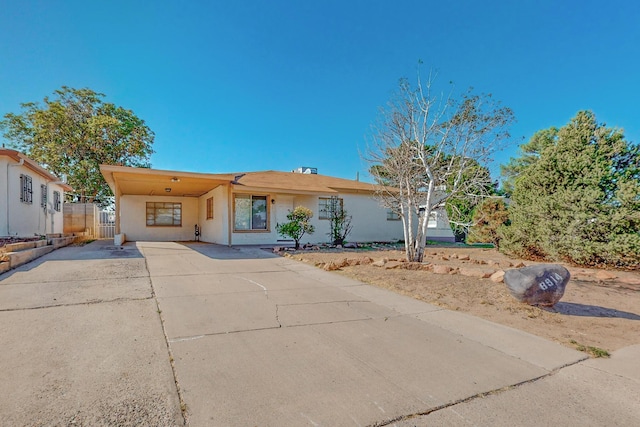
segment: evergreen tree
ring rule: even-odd
[[[539,157],[521,170],[515,179],[510,212],[511,226],[501,228],[503,238],[501,250],[520,256],[531,258],[566,261],[582,265],[604,265],[637,268],[640,260],[640,147],[626,142],[622,131],[597,124],[593,112],[582,111],[556,133],[549,130],[551,137],[540,151]]]

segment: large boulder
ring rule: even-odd
[[[555,264],[539,264],[530,266],[506,271],[504,277],[504,281],[512,295],[518,300],[531,305],[548,306],[553,306],[562,298],[567,284],[570,278],[570,273],[565,267]]]

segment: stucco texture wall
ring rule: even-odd
[[[199,208],[198,223],[201,233],[200,240],[204,242],[222,244],[228,244],[228,221],[227,186],[220,186],[215,189],[207,193],[199,198]],[[213,198],[213,218],[207,220],[207,199]]]
[[[21,236],[26,237],[63,232],[63,221],[62,202],[64,198],[64,190],[57,184],[47,184],[47,179],[24,166],[5,158],[0,158],[0,202],[0,236]],[[21,184],[20,177],[21,173],[31,178],[32,192],[30,203],[21,201]],[[55,210],[53,204],[53,191],[59,191],[61,200],[60,211]],[[47,204],[46,211],[41,205],[42,192],[41,185],[45,185],[47,193]]]
[[[120,204],[120,224],[121,232],[125,234],[128,241],[187,241],[194,240],[194,228],[198,221],[198,211],[199,207],[198,198],[192,197],[148,196],[136,196],[129,195],[121,197]],[[182,226],[146,226],[146,202],[173,202],[182,204]]]

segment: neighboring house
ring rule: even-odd
[[[27,156],[15,150],[0,148],[0,236],[13,236],[28,237],[63,232],[63,216],[62,207],[65,191],[72,191],[70,187]]]
[[[276,224],[287,222],[287,214],[297,206],[305,206],[313,211],[314,234],[304,236],[302,243],[328,242],[330,227],[326,210],[332,197],[338,197],[343,207],[352,218],[353,230],[346,240],[352,242],[395,241],[403,239],[402,223],[375,200],[375,185],[367,183],[315,174],[315,169],[307,169],[305,173],[269,171],[226,174],[213,174],[170,171],[107,165],[101,165],[100,169],[115,196],[116,206],[116,233],[132,241],[186,241],[195,239],[196,224],[200,232],[199,239],[206,242],[228,245],[263,244],[276,244],[288,241],[277,233]],[[454,241],[450,226],[434,220],[429,232],[429,240]]]

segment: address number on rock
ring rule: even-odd
[[[544,291],[545,291],[557,285],[562,282],[562,277],[558,274],[554,272],[547,278],[543,281],[539,283],[538,284],[539,288]]]

